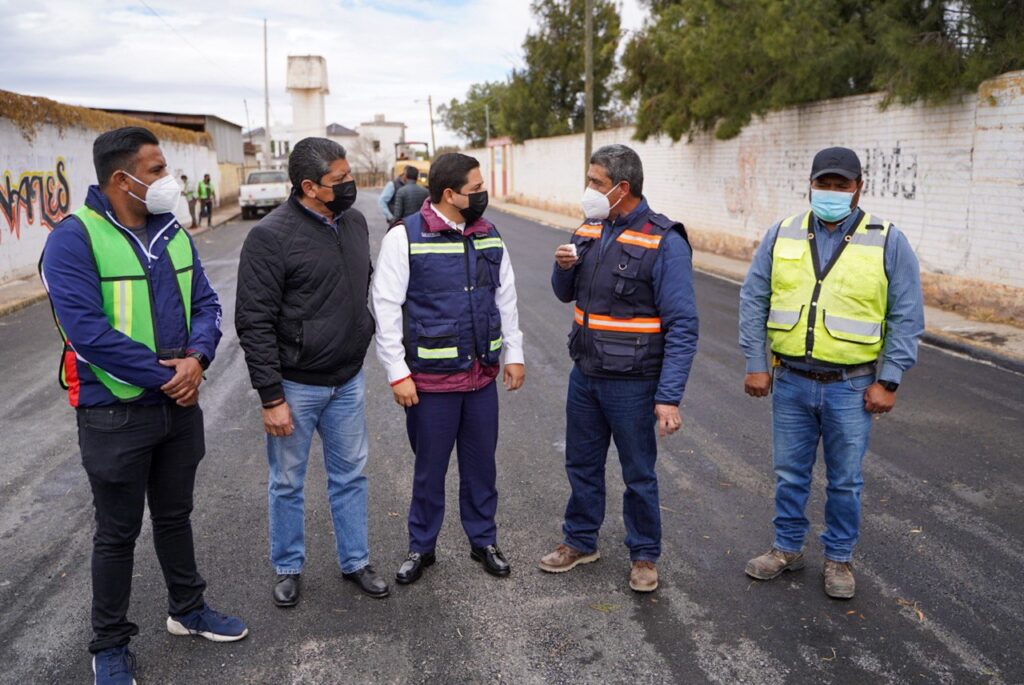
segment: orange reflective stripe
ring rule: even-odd
[[[589,314],[587,318],[589,328],[596,330],[601,330],[636,333],[661,333],[661,318],[637,318],[621,319],[603,315]],[[576,306],[575,311],[575,318],[577,323],[582,326],[584,319],[584,312]]]
[[[575,233],[576,236],[588,238],[600,238],[602,234],[602,224],[588,224],[584,223],[578,228]]]
[[[630,230],[624,230],[617,239],[617,242],[634,245],[651,249],[656,249],[660,246],[661,236],[646,234]]]

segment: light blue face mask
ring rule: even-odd
[[[854,193],[813,189],[810,192],[810,202],[813,213],[823,221],[830,223],[839,222],[851,214],[852,210],[851,206]]]

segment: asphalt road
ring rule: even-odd
[[[659,468],[665,530],[660,589],[653,595],[639,596],[628,590],[619,469],[609,464],[609,501],[600,562],[557,576],[542,574],[535,562],[560,540],[560,520],[568,490],[563,468],[565,387],[570,364],[564,345],[572,310],[552,297],[548,281],[551,254],[566,234],[493,211],[516,267],[527,360],[527,385],[518,393],[502,393],[499,463],[499,540],[515,569],[510,579],[491,579],[471,559],[458,520],[455,466],[449,475],[449,515],[439,542],[438,563],[413,587],[397,587],[385,601],[366,598],[342,580],[335,561],[322,467],[309,469],[305,590],[300,606],[287,612],[273,607],[266,537],[266,467],[259,411],[232,325],[237,253],[251,222],[236,223],[198,238],[205,265],[224,305],[224,339],[201,395],[207,424],[207,455],[200,468],[194,522],[199,560],[212,606],[244,617],[252,631],[248,639],[230,646],[171,636],[164,631],[165,596],[147,522],[138,544],[131,617],[142,629],[132,645],[140,660],[139,683],[702,683],[1024,683],[1024,378],[928,347],[900,390],[896,411],[877,422],[866,466],[862,539],[857,551],[858,597],[845,603],[827,599],[820,588],[821,544],[811,539],[808,568],[769,583],[753,583],[742,573],[745,560],[770,546],[772,505],[768,403],[742,394],[742,360],[736,344],[737,285],[706,276],[696,279],[702,330],[700,348],[683,406],[684,428],[661,442]],[[92,505],[77,449],[74,417],[55,381],[59,344],[45,303],[0,320],[0,683],[91,683],[88,653]],[[367,360],[371,551],[374,564],[391,577],[406,549],[405,517],[411,488],[411,460],[403,419],[371,350]],[[369,219],[376,248],[384,228],[367,191],[357,204]],[[819,471],[810,512],[820,532],[823,488]]]

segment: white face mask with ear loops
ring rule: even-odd
[[[149,186],[125,170],[125,174],[140,184],[147,187],[147,192],[145,198],[141,198],[128,191],[132,197],[145,204],[148,212],[155,215],[174,212],[180,198],[181,189],[176,180],[169,174],[161,177]]]
[[[616,189],[617,185],[604,194],[588,186],[584,191],[581,203],[585,218],[603,220],[608,218],[611,210],[621,202],[621,197],[614,205],[610,205],[607,196]]]

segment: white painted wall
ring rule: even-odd
[[[4,118],[0,118],[0,282],[28,275],[34,271],[49,230],[67,213],[71,213],[83,204],[89,185],[97,183],[92,158],[92,144],[99,132],[85,129],[67,129],[62,136],[55,126],[41,126],[31,143],[24,138],[20,129]],[[215,187],[219,187],[220,179],[215,151],[202,146],[165,142],[161,146],[173,175],[177,180],[184,172],[194,184],[206,173],[210,173]],[[33,196],[24,202],[18,201],[19,188],[26,179],[33,179]],[[187,204],[181,201],[176,213],[183,223],[188,222]],[[52,191],[39,194],[36,190],[40,184]],[[25,204],[31,206],[31,219]],[[58,164],[63,168],[58,178]],[[45,216],[40,212],[45,207]]]
[[[878,95],[865,95],[817,103],[780,112],[752,122],[735,140],[719,141],[705,135],[675,144],[667,140],[632,141],[632,128],[596,132],[593,147],[615,142],[633,146],[644,161],[645,193],[654,208],[694,229],[753,246],[775,220],[807,208],[807,183],[812,155],[821,148],[839,144],[856,150],[864,166],[865,189],[861,204],[866,210],[890,220],[908,235],[925,271],[1023,288],[1024,280],[1024,72],[1012,72],[992,80],[959,103],[941,107],[893,106],[881,112]],[[583,187],[583,136],[566,136],[528,141],[511,148],[510,195],[521,196],[527,203],[554,208],[577,206]],[[484,166],[485,179],[490,177],[487,150],[469,150]]]

